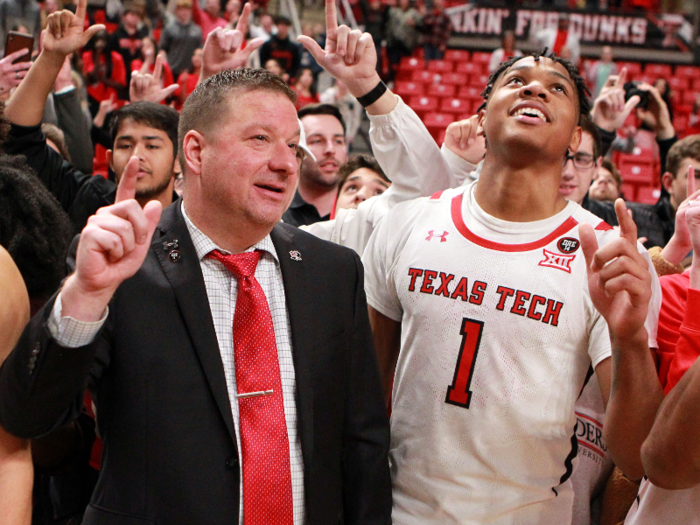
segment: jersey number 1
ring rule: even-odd
[[[483,327],[483,322],[464,317],[460,332],[463,335],[455,372],[452,384],[448,387],[445,402],[451,404],[469,409],[472,393],[470,387],[481,338]]]

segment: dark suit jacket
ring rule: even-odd
[[[144,264],[135,276],[122,283],[111,301],[109,315],[95,342],[76,349],[63,348],[51,338],[46,323],[54,299],[30,322],[19,343],[0,371],[0,424],[17,436],[36,437],[62,425],[78,416],[86,386],[92,389],[97,409],[98,425],[104,441],[102,472],[83,523],[104,525],[163,524],[237,524],[239,512],[239,464],[230,401],[201,269],[178,203],[165,210]],[[289,225],[277,224],[271,236],[279,256],[290,322],[297,391],[298,428],[303,456],[307,519],[308,524],[390,524],[391,500],[388,460],[389,431],[366,309],[361,261],[353,251],[319,240]],[[180,258],[174,262],[163,244],[177,240]],[[302,261],[291,260],[290,250],[300,251]]]

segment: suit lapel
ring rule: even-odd
[[[230,403],[223,366],[203,277],[196,251],[180,209],[179,199],[164,211],[153,241],[151,248],[155,253],[167,278],[171,285],[213,395],[235,446],[236,442]]]
[[[313,340],[313,315],[308,302],[299,299],[308,294],[308,288],[313,282],[311,273],[304,263],[303,258],[294,253],[296,249],[293,230],[279,224],[271,231],[271,238],[277,252],[284,284],[287,309],[290,321],[292,349],[296,381],[297,424],[300,437],[305,471],[312,472],[314,424],[313,383],[310,367],[311,348]]]

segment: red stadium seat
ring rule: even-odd
[[[676,76],[673,76],[667,79],[669,86],[674,90],[678,92],[688,90],[690,87],[690,79]]]
[[[649,204],[654,204],[657,202],[660,195],[660,189],[648,186],[637,187],[636,194],[636,202],[639,202]]]
[[[692,90],[691,90],[684,92],[682,97],[680,98],[680,102],[684,105],[688,105],[693,106],[695,103],[698,97],[698,93]]]
[[[488,65],[490,61],[491,57],[491,53],[489,52],[474,52],[472,56],[472,61],[478,63],[485,64],[483,65]]]
[[[409,99],[409,106],[415,110],[419,115],[424,114],[429,112],[433,112],[437,111],[438,107],[438,97],[422,96],[414,96]]]
[[[670,65],[666,64],[647,64],[644,69],[644,74],[650,76],[657,78],[662,78],[660,77],[669,78],[672,73],[672,69]]]
[[[473,101],[465,99],[457,98],[448,98],[443,100],[440,107],[440,111],[444,113],[459,114],[467,113],[471,111],[473,107]]]
[[[470,55],[469,51],[465,50],[460,50],[450,49],[445,52],[444,59],[454,62],[468,62],[470,59]]]
[[[486,86],[488,82],[489,76],[490,75],[484,74],[480,75],[473,75],[470,80],[470,85],[481,88],[483,90]]]
[[[695,66],[677,66],[675,70],[675,76],[683,78],[694,79],[700,79],[700,68]]]
[[[687,115],[679,115],[674,115],[673,125],[678,135],[682,135],[688,128],[689,123],[689,119]]]
[[[456,85],[442,84],[430,84],[425,92],[427,95],[443,97],[451,97],[455,95],[456,89]]]
[[[417,70],[424,69],[425,65],[424,61],[414,57],[403,57],[400,62],[398,68],[400,70]]]
[[[439,81],[441,78],[441,74],[432,72],[425,70],[417,70],[413,71],[411,81],[416,82],[427,84]]]
[[[455,71],[459,73],[464,73],[472,75],[482,75],[482,68],[480,64],[472,62],[464,62],[457,64]]]
[[[692,89],[697,92],[700,92],[700,78],[696,79],[693,79],[692,84]]]
[[[423,123],[431,134],[437,141],[441,133],[450,123],[454,122],[454,116],[449,114],[441,113],[427,113],[423,119]]]
[[[628,184],[622,183],[621,189],[623,196],[625,200],[630,201],[636,202],[636,191],[637,187],[632,184]]]
[[[415,82],[405,82],[397,81],[395,85],[394,91],[399,95],[403,97],[411,96],[416,95],[422,95],[425,93],[424,84]]]
[[[451,61],[441,60],[433,60],[428,63],[428,70],[441,73],[453,72],[453,64]]]
[[[617,65],[619,70],[621,71],[623,67],[627,68],[628,75],[628,79],[635,79],[641,74],[642,70],[641,64],[638,62],[618,62]]]
[[[463,73],[444,73],[441,80],[443,84],[447,84],[463,86],[467,84],[467,75]]]
[[[655,176],[653,151],[642,149],[636,154],[619,154],[617,157],[617,164],[624,182],[629,183],[652,186],[656,184],[658,177]]]
[[[446,130],[442,130],[439,134],[437,141],[438,145],[440,146],[444,143],[446,135]]]
[[[474,86],[464,86],[460,88],[458,95],[461,98],[472,100],[481,100],[481,93],[483,90],[478,88]]]

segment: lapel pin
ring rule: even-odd
[[[178,262],[181,256],[179,251],[174,249],[173,250],[169,252],[169,257],[171,261],[172,262]]]
[[[173,239],[173,241],[172,242],[164,241],[163,244],[163,249],[166,251],[176,250],[179,248],[179,244],[177,239]]]
[[[301,261],[302,259],[300,252],[296,250],[293,250],[289,252],[290,256],[291,259],[295,261]]]

